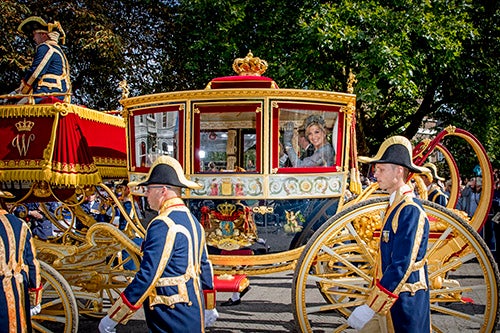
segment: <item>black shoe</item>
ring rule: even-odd
[[[222,301],[221,306],[232,306],[239,305],[241,302],[241,298],[235,301],[233,301],[230,297],[229,300],[225,302],[223,302]]]

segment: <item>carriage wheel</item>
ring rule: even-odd
[[[69,333],[78,331],[78,308],[71,287],[61,274],[47,263],[40,261],[40,270],[43,288],[41,308],[41,313],[32,318],[32,327],[35,332],[60,332]]]
[[[95,223],[87,232],[87,239],[90,245],[85,252],[80,253],[81,257],[91,258],[73,265],[64,267],[61,271],[73,287],[73,293],[77,301],[80,315],[92,318],[103,318],[109,309],[115,302],[124,288],[128,286],[135,275],[140,265],[140,249],[137,244],[138,240],[132,240],[116,228],[108,223]]]
[[[90,281],[90,283],[95,285],[98,290],[94,292],[90,292],[79,288],[74,288],[74,292],[79,309],[80,314],[86,317],[98,319],[104,317],[121,293],[128,285],[134,277],[140,264],[140,258],[136,253],[129,254],[125,260],[120,250],[106,260],[107,263],[101,266],[91,268],[96,271]],[[125,268],[126,264],[131,264],[137,268],[133,270]]]
[[[301,332],[311,332],[319,327],[324,331],[340,332],[348,329],[346,318],[356,306],[363,304],[371,282],[376,250],[378,242],[376,230],[380,228],[381,219],[380,215],[387,205],[387,198],[377,198],[364,201],[345,209],[330,219],[314,234],[299,258],[292,287],[292,300],[295,320]],[[431,287],[431,320],[434,332],[455,332],[460,331],[491,332],[496,328],[499,308],[498,292],[500,279],[497,267],[487,247],[476,231],[459,216],[450,210],[425,200],[424,207],[431,221],[431,232],[428,248],[428,257],[429,279]]]

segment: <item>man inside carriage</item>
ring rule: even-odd
[[[60,38],[63,45],[65,41],[65,33],[59,22],[48,23],[39,17],[33,16],[26,19],[19,25],[18,30],[20,33],[28,37],[32,37],[36,44],[35,54],[31,65],[24,76],[19,87],[15,91],[16,94],[31,94],[35,95],[34,101],[27,97],[23,97],[17,104],[36,103],[51,103],[58,101],[70,102],[71,89],[69,64],[65,55],[59,43]]]

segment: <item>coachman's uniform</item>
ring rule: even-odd
[[[100,332],[114,332],[115,323],[125,324],[143,304],[147,324],[151,332],[205,332],[205,310],[215,310],[215,292],[213,282],[213,270],[209,260],[202,226],[185,205],[182,199],[178,196],[165,196],[165,200],[159,203],[158,216],[149,223],[142,247],[143,256],[140,267],[133,280],[122,293],[99,326]],[[144,186],[159,186],[151,184],[164,184],[159,187],[184,187],[195,189],[201,186],[185,178],[181,167],[178,161],[168,156],[160,156],[153,165],[146,181],[137,185]]]
[[[427,191],[428,195],[427,196],[428,200],[438,204],[442,206],[446,207],[448,200],[448,195],[444,194],[441,188],[437,183],[437,181],[444,181],[445,179],[439,176],[436,165],[430,162],[427,162],[422,166],[428,169],[428,172],[424,172],[423,175],[427,177],[430,182],[428,185]]]
[[[62,42],[64,42],[65,34],[59,22],[47,23],[39,17],[29,17],[20,24],[18,31],[30,37],[33,31],[43,31],[48,34],[49,39],[37,45],[32,63],[29,69],[22,80],[19,92],[23,94],[39,94],[44,93],[48,94],[55,93],[71,93],[70,70],[68,61],[62,49],[58,43],[59,36],[62,36]],[[70,102],[69,96],[60,95],[54,97],[63,101]],[[40,102],[43,98],[35,98],[36,103]]]
[[[381,188],[387,190],[390,194],[388,208],[384,214],[380,236],[380,242],[375,264],[371,289],[367,294],[366,303],[354,308],[348,319],[348,324],[363,333],[386,332],[422,333],[431,332],[430,313],[430,295],[426,257],[429,234],[429,221],[420,201],[415,197],[414,190],[406,184],[409,173],[428,173],[429,169],[415,165],[412,160],[412,144],[407,138],[400,136],[393,136],[384,141],[375,157],[358,157],[360,161],[376,164],[375,176]]]
[[[32,237],[30,230],[27,224],[12,214],[8,214],[5,210],[0,209],[0,279],[1,283],[0,304],[0,332],[31,332],[30,299],[31,297],[31,305],[36,305],[41,303],[41,293],[42,289],[39,264],[36,258],[36,254]]]
[[[376,283],[373,290],[369,295],[366,303],[380,315],[387,315],[387,332],[412,332],[419,333],[430,332],[431,328],[430,321],[430,299],[427,275],[427,266],[424,258],[427,248],[429,229],[429,221],[419,201],[414,198],[413,190],[407,186],[403,186],[391,196],[391,203],[385,215],[381,232],[380,248],[375,279]]]
[[[30,68],[25,75],[22,81],[21,93],[26,94],[31,93],[35,94],[46,93],[67,93],[70,89],[69,64],[67,59],[60,46],[55,41],[49,40],[45,42],[37,45],[34,58]],[[56,96],[59,100],[64,100],[64,96]]]
[[[146,238],[143,244],[143,257],[140,268],[134,279],[124,291],[120,298],[109,312],[111,319],[124,324],[141,306],[143,301],[146,320],[151,331],[156,332],[204,332],[204,325],[202,321],[204,308],[203,290],[213,289],[213,273],[211,265],[208,260],[203,231],[200,224],[190,212],[181,199],[175,198],[166,202],[155,219],[148,226]],[[196,235],[192,242],[189,234]]]
[[[448,197],[443,193],[441,189],[438,185],[433,183],[434,184],[431,184],[428,190],[428,200],[443,206],[446,207],[446,206],[448,202]]]

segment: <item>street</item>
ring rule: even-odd
[[[288,271],[260,276],[250,277],[251,289],[244,297],[239,305],[227,307],[220,306],[221,302],[226,301],[232,293],[217,293],[217,309],[220,315],[213,327],[207,329],[207,333],[217,333],[260,332],[264,333],[291,332],[297,332],[294,320],[291,299],[293,276],[293,271]],[[321,333],[332,332],[332,323],[339,325],[347,321],[336,313],[324,314],[324,321],[315,321],[313,333]],[[117,325],[117,333],[135,332],[149,332],[144,319],[143,311],[139,311],[127,325]],[[96,332],[98,324],[97,320],[80,317],[79,332]],[[451,320],[447,320],[445,331],[450,333],[463,332],[473,332],[470,330],[460,328]],[[352,329],[344,332],[355,332]],[[319,298],[318,302],[323,303]],[[500,332],[498,328],[495,332]]]
[[[207,332],[215,333],[258,332],[293,332],[294,328],[294,323],[291,302],[291,287],[293,276],[293,272],[289,271],[262,276],[250,277],[251,284],[251,288],[242,300],[241,304],[235,306],[223,307],[218,304],[227,300],[231,295],[231,293],[217,293],[217,299],[219,318],[212,328],[207,329]],[[118,325],[117,330],[118,333],[133,332],[147,332],[148,329],[144,319],[142,311],[140,311],[135,316],[127,325]],[[96,332],[99,321],[80,317],[79,332]]]

